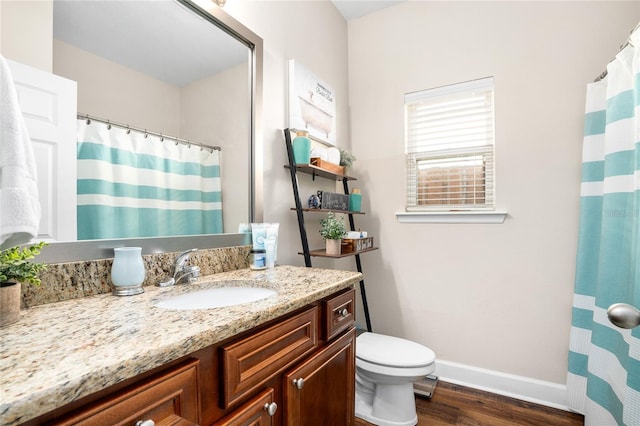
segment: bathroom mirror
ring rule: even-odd
[[[125,245],[141,245],[145,253],[182,250],[193,247],[204,248],[246,244],[246,235],[237,233],[239,222],[262,221],[261,120],[262,72],[262,39],[208,0],[111,1],[107,0],[87,2],[54,0],[54,73],[78,82],[78,112],[166,135],[190,140],[197,144],[221,146],[221,160],[224,221],[224,234],[134,239],[56,242],[42,252],[44,262],[56,262],[114,257],[112,248]],[[177,93],[173,98],[156,98],[154,110],[140,102],[137,96],[127,98],[126,94],[145,84],[121,82],[121,94],[109,83],[94,79],[100,70],[80,62],[83,57],[93,58],[94,62],[107,61],[114,67],[125,67],[128,74],[153,74],[153,79]],[[197,84],[213,75],[223,75],[223,83],[217,85],[227,88],[226,92],[216,92]],[[167,115],[166,111],[178,112],[175,116]]]

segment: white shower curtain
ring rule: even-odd
[[[101,122],[78,119],[77,169],[77,215],[79,240],[223,233],[219,151],[181,144],[169,139],[162,140],[158,137],[107,125]]]
[[[607,67],[607,77],[588,86],[587,93],[582,173],[580,223],[567,385],[571,407],[584,414],[586,426],[640,425],[640,327],[630,330],[617,328],[608,321],[606,311],[611,304],[622,302],[640,307],[640,37],[640,32],[635,31],[628,44]]]

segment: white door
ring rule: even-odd
[[[76,128],[77,100],[77,82],[16,62],[8,60],[15,84],[19,102],[33,145],[38,176],[38,188],[42,213],[37,240],[52,241],[75,241],[77,236],[76,211]]]

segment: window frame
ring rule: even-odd
[[[406,181],[405,198],[405,211],[395,213],[400,223],[431,222],[466,223],[470,222],[491,223],[503,223],[507,212],[496,210],[495,191],[495,109],[494,101],[495,89],[493,77],[479,79],[405,94],[405,154],[406,162],[405,177]],[[409,117],[409,109],[424,101],[442,100],[446,97],[468,94],[471,98],[477,91],[485,92],[484,96],[491,95],[490,105],[487,110],[490,114],[490,130],[488,140],[482,139],[480,143],[470,143],[466,140],[458,142],[430,146],[426,139],[413,136],[410,141],[409,132],[419,130],[418,126],[410,127],[410,118],[414,119],[418,116]],[[419,184],[418,162],[423,161],[435,161],[449,158],[453,162],[474,155],[482,155],[482,163],[483,183],[473,186],[475,195],[475,188],[484,187],[485,202],[457,203],[450,204],[442,203],[433,205],[419,204],[418,196]],[[455,195],[455,190],[448,189],[444,200],[449,202],[457,196],[464,198],[462,193]],[[456,171],[455,167],[445,168],[442,173],[463,172],[462,168]],[[446,179],[439,182],[445,189],[448,181]],[[436,195],[431,201],[438,200]],[[454,130],[462,130],[462,126]],[[435,193],[439,192],[436,185]],[[436,129],[435,125],[430,130]]]

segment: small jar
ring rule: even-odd
[[[251,249],[249,257],[249,265],[252,270],[262,270],[266,268],[266,249]]]
[[[292,144],[295,164],[310,164],[311,141],[308,137],[308,131],[296,131],[296,136],[293,140]]]
[[[349,196],[349,210],[352,211],[356,212],[360,212],[361,208],[361,204],[362,196],[360,190],[361,189],[353,189],[350,195]]]

